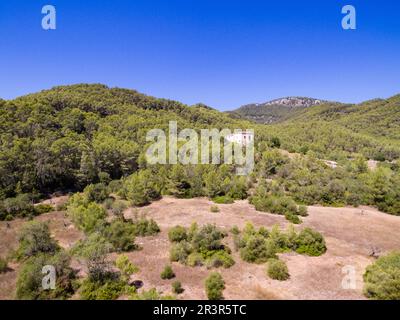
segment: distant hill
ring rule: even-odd
[[[283,121],[291,117],[298,112],[309,107],[326,103],[327,101],[312,98],[302,97],[286,97],[259,104],[250,104],[243,106],[236,110],[229,112],[232,116],[237,118],[239,117],[264,124],[269,124]]]

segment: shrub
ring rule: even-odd
[[[299,206],[298,210],[298,214],[303,217],[307,217],[308,215],[308,210],[306,206]]]
[[[191,248],[189,243],[185,241],[182,241],[172,246],[171,250],[170,251],[170,260],[174,262],[179,262],[185,264],[186,264],[188,256],[191,252]]]
[[[8,267],[7,260],[4,259],[0,257],[0,273],[3,273],[7,271]]]
[[[69,256],[63,252],[59,252],[53,256],[46,254],[39,254],[28,259],[22,266],[18,274],[16,289],[16,295],[17,299],[30,300],[59,299],[68,299],[74,292],[73,280],[75,279],[75,274],[69,266],[70,262]],[[42,268],[47,265],[54,266],[57,274],[56,281],[56,290],[44,290],[42,284],[43,277]]]
[[[152,219],[149,220],[144,217],[134,219],[133,223],[135,230],[135,235],[144,237],[145,236],[150,236],[155,235],[160,232],[160,229],[156,222]]]
[[[217,197],[216,197],[212,199],[214,203],[221,204],[230,204],[234,203],[234,199],[230,198],[232,197],[224,196],[219,196]]]
[[[85,279],[82,284],[80,289],[80,293],[81,299],[86,300],[115,300],[123,294],[126,286],[125,282],[118,279],[111,279],[105,282],[96,281],[92,281],[89,279]]]
[[[148,204],[155,200],[159,199],[161,195],[160,188],[157,184],[156,178],[153,173],[148,170],[141,170],[127,178],[124,183],[122,190],[122,194],[127,200],[131,201],[132,205],[137,206],[143,206]]]
[[[283,261],[276,259],[271,259],[268,261],[267,272],[268,276],[273,279],[275,280],[284,281],[286,280],[290,277],[287,266]]]
[[[111,206],[111,210],[114,215],[118,217],[123,218],[123,214],[126,209],[127,209],[127,205],[122,201],[114,201]]]
[[[135,300],[172,300],[175,298],[171,296],[163,296],[154,288],[153,288],[147,291],[142,291],[141,293],[137,293],[130,296],[130,299]]]
[[[207,269],[208,268],[218,268],[220,267],[229,268],[235,264],[235,262],[231,255],[227,252],[222,250],[217,250],[219,251],[212,252],[208,252],[209,257],[206,260]]]
[[[204,264],[204,260],[202,255],[201,254],[197,252],[194,252],[190,254],[187,259],[187,265],[191,267],[201,266]]]
[[[290,213],[286,213],[285,216],[286,220],[287,220],[293,223],[294,224],[301,224],[302,222],[302,220],[298,217],[300,216]]]
[[[107,186],[106,185],[102,183],[97,183],[99,184],[91,184],[87,186],[84,190],[84,193],[89,203],[90,202],[94,202],[101,203],[108,198],[109,195],[109,191]]]
[[[219,207],[215,205],[214,205],[210,207],[210,212],[215,213],[219,213],[220,211]]]
[[[171,228],[168,234],[169,240],[172,242],[180,242],[184,240],[187,240],[188,236],[185,228],[181,226],[177,226],[172,228]]]
[[[54,207],[52,205],[48,204],[40,204],[34,207],[35,213],[36,215],[40,215],[46,213],[54,211]]]
[[[86,259],[90,259],[97,256],[102,256],[107,254],[111,252],[113,248],[112,244],[108,241],[100,234],[100,233],[96,232],[91,234],[84,239],[79,241],[72,247],[70,251],[72,255],[77,257]]]
[[[382,300],[400,300],[400,252],[394,252],[376,260],[375,263],[367,267],[366,271],[363,277],[365,285],[364,288],[364,292],[365,296],[371,299]]]
[[[223,250],[224,246],[222,245],[221,241],[226,235],[221,231],[214,225],[208,224],[204,226],[193,235],[191,245],[192,243],[193,250],[202,253],[209,251],[218,250]]]
[[[36,213],[30,197],[28,194],[20,194],[14,198],[8,198],[3,201],[0,205],[0,220],[11,220],[17,217],[21,218],[34,216]]]
[[[223,299],[223,291],[225,288],[225,283],[222,277],[219,273],[215,272],[212,272],[207,278],[205,282],[205,287],[207,296],[209,300],[219,300]]]
[[[122,279],[125,281],[128,281],[131,275],[135,273],[139,272],[139,268],[130,262],[129,258],[128,257],[124,255],[120,255],[116,260],[115,264],[116,266],[121,272]]]
[[[131,223],[125,222],[122,220],[118,219],[113,221],[110,225],[106,227],[102,235],[112,244],[114,249],[119,252],[125,252],[133,250],[137,248],[135,244],[135,237],[137,230],[135,225]]]
[[[265,239],[263,236],[256,234],[257,235],[252,235],[248,237],[247,241],[245,241],[244,246],[240,249],[240,253],[241,257],[244,261],[255,263],[261,263],[266,262],[269,258],[274,258],[276,253],[276,249],[274,243],[270,240]]]
[[[59,248],[55,240],[51,238],[49,227],[47,223],[41,222],[33,221],[25,224],[18,238],[19,242],[19,247],[17,250],[17,259],[19,260],[26,257],[30,257],[40,253],[54,254]]]
[[[175,277],[175,273],[173,271],[171,266],[169,265],[167,265],[162,272],[160,276],[162,277],[160,278],[164,280],[168,279],[171,279]]]
[[[174,294],[182,294],[184,291],[184,289],[183,289],[180,281],[176,281],[172,283],[172,290]]]
[[[319,256],[325,253],[327,249],[325,243],[325,241],[323,237],[320,233],[309,228],[305,228],[305,229],[301,231],[296,240],[296,251],[301,254],[306,254],[312,256]]]
[[[71,219],[77,228],[83,231],[88,234],[98,229],[101,225],[105,223],[105,219],[107,215],[105,209],[101,206],[93,202],[89,203],[85,202],[79,195],[75,195],[71,200],[67,210],[68,215]]]

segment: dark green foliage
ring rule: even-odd
[[[143,206],[149,204],[153,201],[159,199],[161,195],[161,187],[160,183],[157,178],[153,173],[148,170],[143,170],[130,176],[125,180],[121,193],[124,198],[128,200],[135,206]]]
[[[92,281],[89,279],[85,279],[81,285],[80,289],[80,293],[81,299],[86,300],[115,300],[124,293],[125,287],[126,287],[126,283],[118,279],[110,279],[106,281],[102,282],[98,281]]]
[[[227,235],[221,231],[214,225],[206,225],[199,229],[196,224],[193,224],[188,232],[185,228],[178,226],[170,230],[170,241],[175,243],[172,247],[170,253],[170,260],[183,263],[193,267],[205,265],[209,268],[214,268],[223,267],[228,268],[232,266],[234,262],[229,248],[222,244],[222,239]]]
[[[282,261],[277,259],[270,259],[269,261],[268,259],[267,272],[268,276],[272,279],[282,281],[289,279],[290,275],[286,264]]]
[[[325,241],[323,237],[320,233],[309,228],[305,228],[305,229],[301,231],[296,240],[296,251],[301,254],[306,254],[312,256],[319,256],[326,252],[327,248],[326,249]]]
[[[136,217],[132,222],[134,226],[135,230],[135,235],[144,237],[145,236],[152,236],[158,234],[160,231],[160,229],[156,222],[152,219],[148,219],[143,216],[139,217]]]
[[[240,253],[241,257],[244,261],[256,263],[261,263],[266,262],[269,258],[274,258],[276,253],[276,249],[273,242],[260,235],[251,235],[246,239],[245,243],[241,249],[240,248]]]
[[[16,252],[16,256],[18,260],[28,258],[40,253],[49,254],[55,254],[59,249],[59,247],[54,239],[51,237],[49,227],[47,223],[33,221],[25,224],[18,237],[19,243],[19,247]]]
[[[222,300],[223,298],[223,291],[225,288],[225,283],[222,277],[219,273],[215,272],[213,272],[208,276],[205,282],[205,287],[207,296],[209,300]]]
[[[176,281],[172,283],[172,290],[174,294],[178,294],[178,295],[183,293],[184,292],[184,288],[183,290],[182,285],[180,281]]]
[[[3,200],[5,201],[0,201],[0,220],[11,220],[17,217],[20,218],[31,217],[37,214],[33,205],[33,202],[31,198],[28,194],[19,194],[14,198],[10,198]]]
[[[400,300],[400,252],[394,252],[379,258],[376,262],[369,266],[368,266],[364,275],[364,284],[365,282],[364,292],[365,296],[371,299],[380,300]]]
[[[298,215],[307,216],[307,208],[303,206],[298,206],[293,199],[289,197],[284,195],[283,191],[279,188],[277,184],[265,184],[263,183],[256,189],[256,193],[250,198],[250,203],[255,206],[256,210],[264,212],[268,212],[285,216],[287,220],[295,224],[301,223],[301,220]]]
[[[115,219],[117,220],[112,221],[110,225],[106,227],[103,232],[103,236],[111,243],[114,249],[119,252],[125,252],[133,250],[137,248],[135,241],[135,237],[137,233],[137,227],[132,223],[128,223],[119,219]]]
[[[105,224],[105,220],[107,213],[103,207],[93,202],[89,202],[83,197],[77,194],[70,199],[69,204],[67,210],[68,215],[74,223],[76,227],[88,234],[99,229]]]
[[[169,265],[167,265],[161,273],[160,277],[164,280],[171,279],[175,277],[175,273],[173,271],[172,267]]]
[[[107,186],[103,183],[99,183],[95,184],[91,184],[87,186],[84,190],[84,193],[86,197],[89,202],[95,202],[100,203],[104,201],[109,195],[109,190]]]
[[[67,299],[73,294],[75,289],[73,283],[75,276],[74,271],[69,267],[70,259],[66,253],[61,252],[54,255],[44,254],[41,253],[31,257],[23,264],[18,274],[16,293],[17,299],[30,300],[40,300],[63,299]],[[48,265],[54,266],[56,271],[56,283],[55,290],[44,290],[42,286],[42,280],[44,276],[42,273],[42,268]]]

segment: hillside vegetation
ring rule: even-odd
[[[283,215],[294,223],[301,223],[308,210],[302,205],[372,205],[387,213],[399,214],[400,178],[397,160],[400,153],[397,139],[399,96],[385,101],[373,101],[360,106],[332,106],[324,105],[311,107],[285,123],[268,126],[237,119],[202,105],[190,107],[175,101],[153,98],[131,90],[84,84],[56,88],[9,101],[1,101],[0,118],[3,124],[0,129],[0,220],[10,220],[16,217],[28,217],[46,212],[52,208],[32,206],[33,202],[57,191],[64,193],[86,190],[89,201],[104,202],[113,193],[135,206],[144,206],[167,194],[178,198],[207,197],[218,203],[230,203],[235,200],[248,198],[257,210]],[[179,129],[190,128],[198,130],[206,128],[254,129],[256,135],[255,170],[249,177],[236,176],[235,165],[149,165],[144,155],[147,149],[146,134],[152,128],[168,129],[169,121],[177,121]],[[376,171],[369,170],[365,161],[372,158],[381,161]],[[319,159],[339,160],[338,168],[331,168]],[[300,153],[294,157],[285,156],[278,148]],[[108,202],[106,206],[113,206],[115,212],[123,212],[122,205]]]

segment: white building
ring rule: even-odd
[[[244,146],[253,141],[254,141],[254,133],[249,131],[243,131],[240,133],[234,133],[227,136],[226,135],[226,140],[230,142],[238,143]]]

